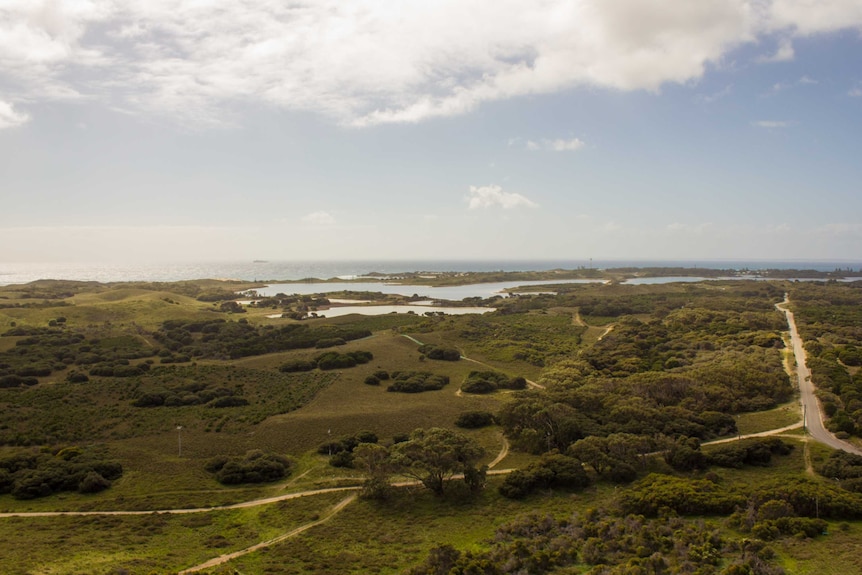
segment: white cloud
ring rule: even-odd
[[[22,112],[18,112],[13,108],[12,104],[0,100],[0,130],[7,128],[11,128],[22,125],[28,122],[30,118],[28,114]]]
[[[469,209],[473,209],[488,208],[497,206],[507,209],[512,209],[518,207],[537,207],[539,205],[518,193],[504,192],[500,186],[494,185],[487,186],[469,186],[469,194],[467,198]]]
[[[317,227],[324,227],[336,225],[336,220],[332,215],[325,211],[315,211],[302,217],[302,222],[307,225]]]
[[[685,84],[701,78],[709,65],[720,63],[730,50],[768,36],[782,39],[770,61],[791,59],[795,37],[848,28],[862,29],[862,4],[857,0],[638,0],[434,0],[394,3],[381,0],[296,0],[219,0],[178,2],[174,0],[81,0],[73,3],[48,0],[5,0],[0,6],[0,81],[17,101],[90,97],[117,108],[164,114],[197,124],[224,124],[234,104],[264,104],[283,109],[316,112],[353,126],[398,122],[407,123],[467,113],[485,102],[537,94],[548,94],[579,87],[655,91],[667,83]]]
[[[799,84],[806,85],[815,85],[819,83],[817,80],[810,77],[806,75],[800,77],[798,81]]]
[[[862,83],[859,83],[856,85],[848,91],[848,95],[852,97],[862,97]]]
[[[789,38],[783,38],[780,42],[776,50],[772,55],[759,57],[757,61],[764,63],[786,62],[794,59],[795,54],[792,42]]]
[[[578,150],[585,146],[584,142],[577,138],[567,140],[561,139],[556,139],[548,142],[551,150],[556,151],[573,151]]]
[[[862,5],[856,0],[773,0],[768,3],[767,22],[772,29],[789,29],[800,35],[808,35],[833,31],[841,29],[853,29],[862,30]]]
[[[559,152],[568,151],[575,151],[584,147],[585,143],[581,140],[577,138],[573,138],[568,140],[564,139],[544,139],[538,142],[531,140],[526,141],[525,148],[530,151],[537,151],[542,150]]]
[[[769,129],[777,129],[789,127],[792,123],[785,121],[781,121],[761,120],[752,122],[752,126]]]

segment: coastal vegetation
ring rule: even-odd
[[[801,421],[785,342],[787,323],[775,306],[789,296],[831,429],[851,438],[862,430],[860,295],[859,283],[730,280],[668,284],[574,283],[553,285],[553,292],[492,299],[496,313],[460,316],[408,314],[311,318],[308,314],[346,295],[280,296],[239,304],[250,284],[211,282],[108,284],[46,281],[0,289],[0,513],[26,514],[0,517],[0,533],[10,550],[0,562],[3,573],[173,573],[262,542],[279,540],[203,573],[671,573],[762,574],[858,571],[862,517],[862,458],[811,443],[791,425]],[[145,515],[72,515],[36,517],[26,512],[143,511]],[[781,437],[741,437],[750,430],[766,431],[781,429]],[[552,277],[606,278],[591,269]],[[302,320],[281,315],[305,305]],[[699,270],[673,274],[724,277]],[[167,510],[195,508],[198,513],[172,514]],[[488,273],[487,282],[513,278]],[[280,538],[305,525],[308,531]]]

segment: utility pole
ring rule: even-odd
[[[178,425],[176,428],[178,432],[178,456],[182,458],[182,445],[181,434],[182,426]]]

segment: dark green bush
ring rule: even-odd
[[[419,352],[421,353],[430,359],[448,361],[456,361],[460,360],[461,356],[460,352],[455,348],[426,344],[419,347]]]
[[[279,371],[287,373],[311,371],[317,367],[317,362],[315,361],[297,359],[286,362],[279,367]]]
[[[476,429],[492,425],[496,423],[495,417],[492,413],[485,411],[470,411],[460,414],[455,423],[456,426],[468,429]]]
[[[449,377],[444,375],[436,375],[429,372],[396,372],[392,374],[393,382],[387,387],[387,391],[393,392],[410,393],[417,393],[442,389],[446,385],[449,383]]]
[[[241,457],[220,457],[209,460],[205,465],[205,470],[215,474],[216,480],[225,485],[233,485],[245,483],[259,483],[276,481],[287,477],[291,471],[291,462],[283,456],[258,450],[251,450]]]

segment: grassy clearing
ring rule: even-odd
[[[535,497],[526,502],[516,502],[499,497],[494,488],[488,488],[478,499],[436,498],[426,491],[402,489],[391,502],[380,503],[359,500],[326,523],[264,552],[254,553],[231,562],[222,572],[299,574],[308,573],[348,574],[355,573],[393,574],[421,561],[432,547],[447,543],[462,549],[482,549],[498,525],[518,515],[535,509],[544,512],[568,514],[577,505],[582,507],[595,500],[593,495],[572,497],[566,494],[548,494]]]
[[[811,540],[802,540],[787,538],[776,543],[774,547],[781,555],[782,565],[789,574],[796,575],[845,575],[853,573],[862,573],[862,522],[830,522],[827,535]]]
[[[260,541],[272,538],[316,519],[345,495],[338,493],[289,500],[256,508],[184,515],[168,515],[25,518],[8,518],[0,520],[0,537],[4,542],[4,551],[0,563],[0,571],[8,575],[27,574],[120,573],[123,568],[129,573],[172,572],[203,562],[221,554],[245,548]]]
[[[800,422],[802,418],[801,410],[798,400],[793,400],[768,411],[744,413],[737,415],[737,426],[739,433],[743,435],[752,433],[756,433],[784,427]]]
[[[329,437],[335,438],[365,429],[373,431],[381,438],[388,438],[396,434],[407,433],[416,428],[437,426],[452,427],[457,416],[463,411],[476,410],[496,411],[499,404],[497,396],[456,396],[458,387],[475,365],[462,361],[454,362],[421,360],[415,343],[399,335],[383,333],[371,338],[354,342],[339,348],[344,351],[361,350],[371,351],[375,357],[370,363],[346,370],[340,370],[334,382],[317,394],[313,400],[301,410],[269,418],[261,424],[257,433],[290,454],[298,454],[315,448]],[[385,385],[371,386],[363,383],[366,377],[377,370],[396,371],[429,371],[450,377],[451,383],[441,390],[414,394],[392,393],[386,391]]]

